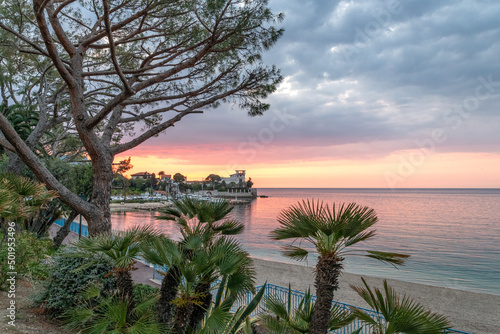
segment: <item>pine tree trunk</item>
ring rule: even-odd
[[[111,233],[110,205],[113,175],[112,168],[112,156],[107,157],[107,156],[95,161],[93,159],[93,170],[94,174],[93,185],[93,190],[91,200],[92,204],[96,205],[99,209],[92,213],[87,217],[89,232],[89,236],[95,236],[104,233]]]
[[[195,288],[195,292],[202,295],[201,305],[193,305],[193,312],[191,316],[190,323],[190,327],[194,329],[200,324],[204,317],[208,308],[209,308],[212,299],[212,295],[210,292],[210,288],[211,284],[207,282],[208,283],[202,283],[198,284]]]
[[[73,222],[77,215],[77,211],[72,211],[66,220],[64,224],[59,230],[53,240],[53,244],[55,249],[58,249],[62,244],[65,238],[66,238],[70,231],[70,226],[72,222]]]
[[[162,281],[160,292],[160,296],[157,309],[158,311],[158,317],[159,321],[165,325],[169,323],[172,318],[172,302],[175,298],[177,294],[177,290],[180,283],[180,276],[181,276],[179,268],[174,266],[169,268]]]
[[[328,331],[328,324],[330,317],[330,311],[332,304],[334,293],[338,288],[338,278],[340,275],[342,268],[341,262],[344,258],[319,256],[317,266],[316,264],[315,283],[317,299],[315,309],[311,319],[310,334],[326,334]]]

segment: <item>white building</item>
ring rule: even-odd
[[[234,174],[230,175],[230,177],[222,177],[220,182],[224,181],[228,186],[231,182],[233,182],[237,185],[239,185],[241,181],[242,186],[243,184],[244,186],[246,181],[245,172],[247,171],[243,170],[236,170]]]

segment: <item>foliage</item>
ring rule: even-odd
[[[34,106],[26,107],[22,106],[24,105],[17,104],[10,106],[6,106],[5,103],[0,103],[0,112],[9,120],[13,127],[22,139],[25,140],[28,138],[38,121],[38,115],[34,111]]]
[[[172,200],[173,207],[162,209],[163,215],[156,217],[157,219],[175,221],[179,228],[184,238],[188,236],[197,234],[209,239],[213,237],[217,234],[226,235],[234,235],[242,233],[244,229],[244,225],[240,222],[231,218],[226,218],[233,209],[228,200],[205,201],[188,198],[187,197],[180,200]]]
[[[107,333],[140,334],[163,333],[165,332],[160,326],[155,318],[154,306],[158,297],[155,293],[147,294],[143,286],[138,291],[141,298],[136,304],[131,312],[128,311],[128,302],[119,297],[118,291],[110,296],[102,297],[102,293],[100,287],[96,286],[91,286],[84,291],[80,295],[82,302],[76,307],[71,309],[64,313],[63,318],[66,327],[71,330],[76,330],[80,333],[96,334]],[[97,302],[92,302],[97,298]]]
[[[340,257],[351,254],[359,254],[385,262],[398,265],[403,264],[408,255],[373,251],[359,251],[348,249],[353,245],[370,239],[375,236],[375,230],[369,230],[378,220],[375,211],[367,207],[363,207],[353,203],[337,205],[334,203],[331,208],[319,201],[311,201],[307,200],[283,210],[278,217],[279,227],[271,232],[271,238],[275,240],[294,239],[299,238],[310,242],[321,256],[333,256]],[[284,246],[284,255],[298,260],[304,260],[310,252],[305,249],[294,245]]]
[[[384,279],[384,290],[369,287],[364,278],[361,278],[363,282],[364,286],[351,286],[368,304],[375,311],[381,313],[382,317],[375,317],[361,309],[352,306],[354,314],[371,328],[375,334],[393,334],[397,333],[414,334],[439,334],[443,333],[451,327],[449,321],[445,316],[435,313],[433,313],[414,301],[409,297],[405,295],[401,297],[388,284]]]
[[[134,264],[141,253],[141,243],[159,236],[159,233],[150,226],[143,227],[137,226],[125,231],[121,231],[114,234],[101,234],[97,236],[81,239],[74,245],[85,251],[104,255],[111,261],[112,267],[111,274],[117,279],[117,297],[127,304],[128,311],[127,316],[130,317],[135,306],[135,300],[133,284],[131,273]]]
[[[181,183],[185,181],[186,179],[186,177],[180,173],[175,173],[173,176],[173,180],[178,183]]]
[[[15,250],[15,270],[11,270],[8,259],[9,251],[10,240],[4,241],[2,233],[0,233],[0,290],[4,290],[7,277],[6,276],[6,272],[17,272],[18,275],[22,275],[34,279],[47,279],[49,274],[45,264],[41,262],[52,253],[51,250],[52,242],[47,239],[39,239],[33,234],[26,231],[22,231],[15,234],[15,246],[13,247]]]
[[[316,306],[312,316],[310,330],[311,334],[323,334],[327,332],[330,315],[330,310],[335,291],[339,288],[338,279],[342,271],[345,256],[361,255],[395,265],[401,265],[408,256],[403,254],[368,250],[352,249],[354,245],[370,239],[375,236],[375,231],[370,229],[378,220],[375,210],[354,203],[328,206],[321,201],[312,201],[306,200],[282,211],[278,217],[279,227],[271,232],[271,238],[275,240],[293,239],[292,243],[283,247],[283,254],[293,259],[302,260],[307,258],[309,251],[302,245],[298,246],[293,243],[298,240],[305,241],[313,245],[315,250],[319,255],[315,270],[315,283],[317,298]]]
[[[264,312],[259,315],[259,321],[262,326],[268,330],[269,334],[292,334],[309,333],[312,317],[316,304],[309,290],[306,293],[295,310],[292,309],[292,291],[289,285],[288,298],[284,301],[280,298],[274,295],[269,295],[264,298]],[[330,311],[330,320],[328,324],[328,330],[333,331],[349,325],[356,317],[350,312],[343,310],[339,305],[333,305]]]
[[[218,182],[222,179],[221,178],[219,175],[215,174],[211,174],[205,178],[206,181],[211,182]]]
[[[112,269],[111,262],[105,257],[98,257],[92,254],[82,254],[80,250],[73,247],[68,247],[61,250],[54,259],[50,269],[50,276],[45,285],[45,289],[37,298],[37,302],[55,316],[61,316],[63,312],[74,307],[83,300],[79,294],[94,283],[98,282],[102,287],[102,291],[110,291],[115,288],[116,283],[115,279],[109,275]]]
[[[136,298],[136,303],[140,303],[152,296],[158,296],[160,290],[158,287],[154,287],[146,284],[134,284],[134,295]]]
[[[212,202],[201,201],[187,198],[181,200],[174,200],[174,208],[168,208],[163,210],[164,215],[157,218],[173,221],[177,224],[182,235],[182,239],[178,242],[174,242],[165,237],[157,238],[150,243],[146,244],[143,250],[145,259],[152,263],[160,265],[166,265],[170,268],[163,280],[162,285],[159,309],[159,316],[163,323],[169,323],[171,316],[171,309],[170,304],[174,303],[176,307],[175,317],[172,321],[172,330],[179,333],[183,333],[189,328],[197,328],[211,302],[210,286],[218,277],[226,282],[230,292],[235,299],[242,293],[253,290],[253,286],[255,274],[249,254],[243,250],[240,244],[227,236],[241,233],[244,227],[240,222],[226,218],[232,209],[228,202],[223,200]],[[171,281],[175,282],[176,291],[172,291],[172,283],[166,284]],[[180,274],[183,278],[182,283],[174,277]]]
[[[250,177],[249,179],[246,183],[246,188],[250,189],[251,187],[252,189],[253,184],[254,184],[252,180],[251,179]]]
[[[230,311],[236,300],[233,295],[227,294],[228,290],[227,283],[223,281],[219,286],[216,295],[215,301],[211,303],[209,308],[206,313],[205,318],[196,332],[198,334],[233,334],[237,333],[244,334],[249,334],[253,333],[252,321],[250,319],[251,314],[256,310],[261,301],[266,289],[266,284],[264,284],[247,305],[241,306],[233,312]]]
[[[40,209],[44,205],[50,202],[57,194],[53,191],[48,191],[43,184],[30,180],[30,179],[12,174],[5,173],[0,175],[0,220],[1,218],[12,221],[22,222],[22,219],[34,216]]]

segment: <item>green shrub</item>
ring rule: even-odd
[[[7,241],[3,241],[3,234],[0,234],[0,265],[0,290],[4,290],[6,281],[6,272],[17,272],[18,276],[23,276],[35,279],[47,279],[49,274],[47,266],[42,261],[52,254],[52,241],[47,239],[40,239],[30,232],[23,231],[15,234],[15,247],[10,247],[15,249],[15,262],[14,267],[11,267],[9,263],[9,245],[12,246],[12,242]]]
[[[155,305],[157,301],[157,296],[153,291],[153,294],[146,294],[147,291],[152,291],[155,289],[140,284],[136,289],[140,296],[133,309],[129,310],[130,304],[118,296],[118,291],[116,290],[108,296],[103,297],[100,288],[91,286],[80,294],[83,299],[79,306],[71,309],[63,313],[61,319],[67,329],[80,333],[148,333],[153,333],[158,334],[166,332],[157,321],[156,316]]]
[[[149,298],[154,295],[158,296],[160,291],[160,289],[156,287],[151,286],[144,284],[135,284],[134,287],[134,293],[136,301],[136,303],[140,303],[144,301],[145,299]]]
[[[98,283],[102,288],[102,292],[111,291],[115,288],[116,282],[113,276],[109,274],[112,268],[110,262],[105,258],[94,255],[86,255],[78,256],[82,251],[72,247],[68,247],[63,250],[55,257],[50,269],[50,277],[46,282],[44,291],[37,297],[36,302],[44,307],[54,316],[59,316],[65,311],[79,304],[82,299],[80,292],[87,288],[91,284]]]

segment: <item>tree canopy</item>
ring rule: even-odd
[[[188,115],[201,113],[224,102],[234,103],[253,116],[262,114],[270,106],[262,100],[273,92],[282,78],[277,68],[264,66],[261,53],[275,44],[284,31],[273,26],[283,18],[271,12],[267,0],[196,0],[150,1],[138,0],[66,1],[62,2],[35,0],[31,3],[5,0],[0,12],[0,31],[4,45],[10,50],[6,57],[30,55],[35,63],[46,65],[39,68],[52,75],[44,84],[50,89],[49,99],[51,107],[43,108],[45,115],[63,115],[63,124],[74,127],[92,163],[94,174],[94,191],[90,202],[84,201],[61,184],[39,160],[33,152],[33,147],[18,134],[4,115],[0,114],[0,144],[18,155],[22,160],[48,188],[57,190],[62,200],[87,218],[91,234],[109,231],[111,227],[109,219],[109,201],[113,176],[112,163],[115,156],[135,147],[172,126]],[[58,96],[65,96],[65,109],[59,109]],[[8,99],[13,99],[17,93],[11,92]],[[26,82],[38,76],[35,72]]]
[[[210,175],[206,177],[205,181],[210,182],[218,182],[222,179],[221,178],[219,175],[215,174],[210,174]]]
[[[175,175],[174,173],[173,179],[175,182],[180,183],[185,181],[186,179],[186,177],[180,173],[176,173]]]

